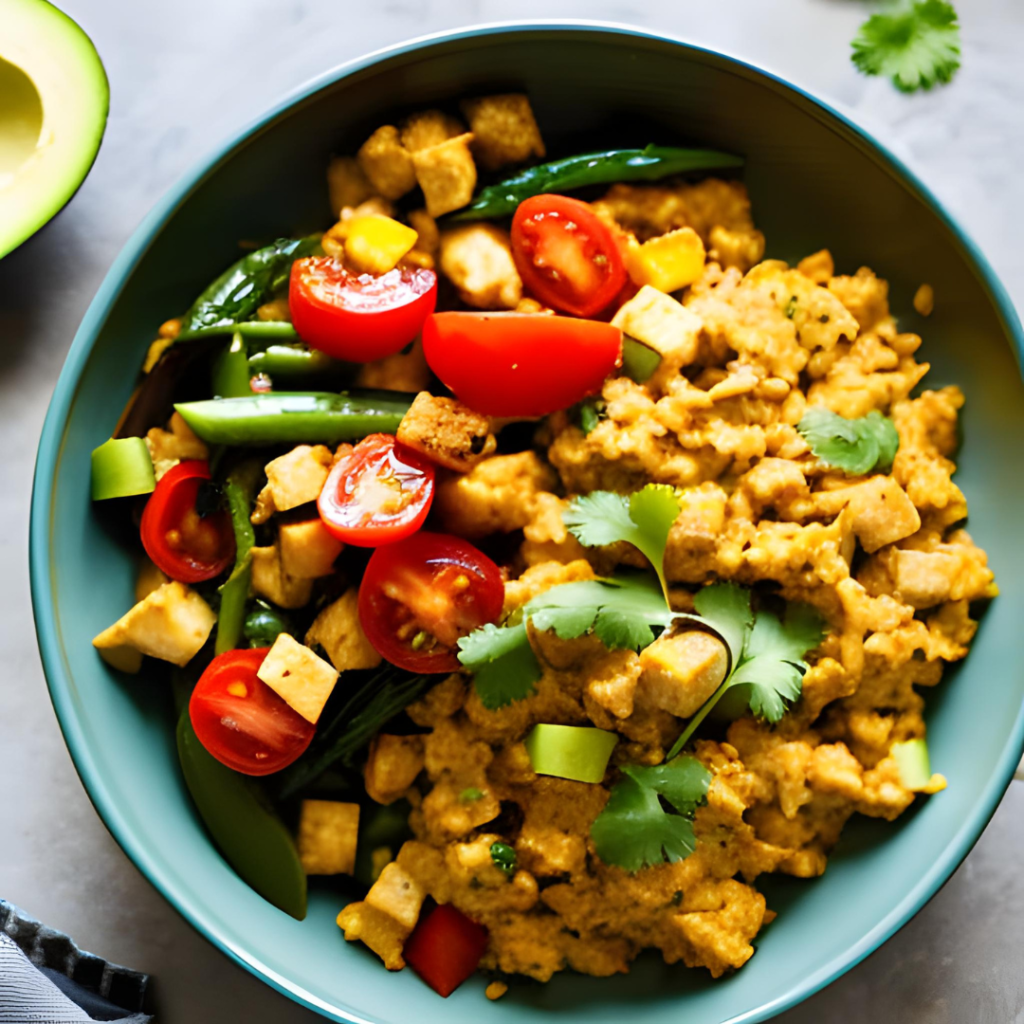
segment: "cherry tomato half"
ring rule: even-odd
[[[393,355],[415,339],[436,303],[437,277],[433,271],[419,268],[396,268],[382,275],[355,274],[330,257],[314,257],[294,261],[290,279],[289,304],[294,327],[305,343],[337,358],[354,362],[367,362]]]
[[[527,290],[543,304],[578,317],[589,317],[598,313],[612,302],[626,280],[626,272],[617,242],[611,229],[600,220],[587,203],[561,195],[543,194],[526,199],[517,207],[512,223],[511,238],[514,261]]]
[[[423,327],[423,347],[429,367],[459,399],[481,414],[499,417],[541,416],[568,407],[599,389],[621,360],[622,332],[608,323],[541,314],[447,312],[430,315]]]
[[[187,583],[196,583],[216,577],[231,564],[235,553],[235,538],[230,516],[226,511],[216,510],[201,516],[195,505],[202,482],[211,479],[206,461],[189,460],[172,467],[160,480],[145,507],[141,521],[141,540],[148,555],[158,568],[173,579]]]
[[[262,776],[281,770],[295,761],[308,747],[315,732],[315,726],[302,717],[256,675],[270,648],[227,651],[214,658],[201,676],[194,689],[189,703],[189,715],[197,737],[209,753],[228,767],[247,775]]]
[[[433,465],[415,451],[398,443],[392,435],[374,434],[364,439],[334,466],[318,498],[318,509],[325,527],[337,540],[356,546],[371,547],[395,542],[415,532],[425,520],[433,498],[435,474]]]
[[[454,536],[419,532],[397,543],[378,548],[370,558],[359,591],[359,616],[364,633],[383,658],[403,669],[423,673],[451,672],[458,668],[457,640],[488,622],[496,622],[502,611],[505,589],[500,568],[470,543]]]

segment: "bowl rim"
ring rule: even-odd
[[[74,402],[79,381],[100,330],[130,277],[130,272],[189,194],[242,144],[284,113],[327,87],[384,60],[429,49],[436,44],[503,34],[562,31],[629,37],[667,43],[693,53],[716,58],[810,104],[822,121],[836,120],[915,193],[954,236],[992,302],[1000,322],[1012,342],[1019,365],[1024,359],[1024,331],[1008,292],[974,241],[901,157],[843,111],[780,75],[715,47],[692,43],[678,36],[618,22],[581,19],[530,19],[489,22],[427,34],[372,51],[311,78],[242,126],[193,165],[164,193],[123,246],[90,304],[69,349],[46,414],[36,457],[30,515],[30,584],[38,646],[50,696],[66,745],[89,798],[110,833],[144,876],[200,934],[238,964],[294,1001],[333,1019],[354,1024],[375,1024],[353,1011],[330,1004],[286,978],[220,934],[203,909],[176,891],[131,831],[106,789],[71,707],[69,689],[70,669],[56,620],[51,545],[53,488],[63,448],[67,419]],[[981,836],[1005,792],[1024,753],[1024,703],[994,772],[953,838],[913,888],[860,940],[774,1000],[729,1018],[724,1024],[753,1024],[767,1020],[809,998],[865,959],[915,916],[949,879]]]

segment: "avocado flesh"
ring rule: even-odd
[[[12,250],[46,223],[68,202],[87,174],[95,158],[105,127],[110,95],[105,72],[93,45],[77,24],[45,0],[0,0],[0,144],[0,258]]]

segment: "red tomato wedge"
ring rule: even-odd
[[[626,280],[626,271],[614,233],[594,212],[586,202],[560,195],[542,194],[527,199],[518,206],[512,222],[511,238],[514,261],[527,291],[548,307],[579,317],[592,317],[613,302]]]
[[[504,584],[500,568],[470,543],[454,536],[421,532],[376,550],[369,560],[359,591],[359,616],[364,633],[383,658],[405,670],[421,673],[446,673],[458,669],[457,640],[488,622],[496,622],[503,608]]]
[[[268,652],[269,648],[226,651],[213,659],[195,686],[189,704],[190,718],[197,737],[209,753],[228,767],[246,775],[261,776],[281,770],[295,761],[308,747],[315,732],[315,726],[302,717],[256,675]]]
[[[423,344],[427,362],[438,377],[460,400],[482,414],[499,417],[541,416],[569,406],[596,392],[621,361],[622,332],[611,324],[542,314],[445,312],[430,315],[423,327]]]
[[[488,933],[485,927],[473,921],[451,905],[445,904],[436,907],[418,924],[406,942],[403,952],[404,958],[419,976],[442,997],[446,997],[473,974],[480,962],[488,945]]]
[[[395,354],[417,337],[426,318],[436,306],[437,278],[433,271],[419,268],[396,268],[383,275],[355,274],[330,257],[312,257],[294,261],[290,278],[289,305],[294,327],[304,342],[336,358],[354,362],[368,362]]]
[[[392,435],[376,434],[367,437],[333,467],[318,500],[318,509],[325,527],[336,539],[351,545],[369,547],[396,542],[415,532],[425,520],[433,498],[435,477],[433,465],[418,453],[398,443]]]
[[[235,539],[230,516],[226,511],[217,510],[202,516],[195,507],[201,484],[211,478],[206,461],[189,460],[172,467],[160,480],[145,506],[141,522],[141,540],[148,555],[158,568],[173,579],[186,583],[195,583],[215,578],[233,562],[235,551]]]

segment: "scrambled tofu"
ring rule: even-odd
[[[359,804],[325,800],[303,800],[300,814],[297,841],[300,859],[304,872],[308,875],[320,875],[353,874],[355,868],[360,810]]]

